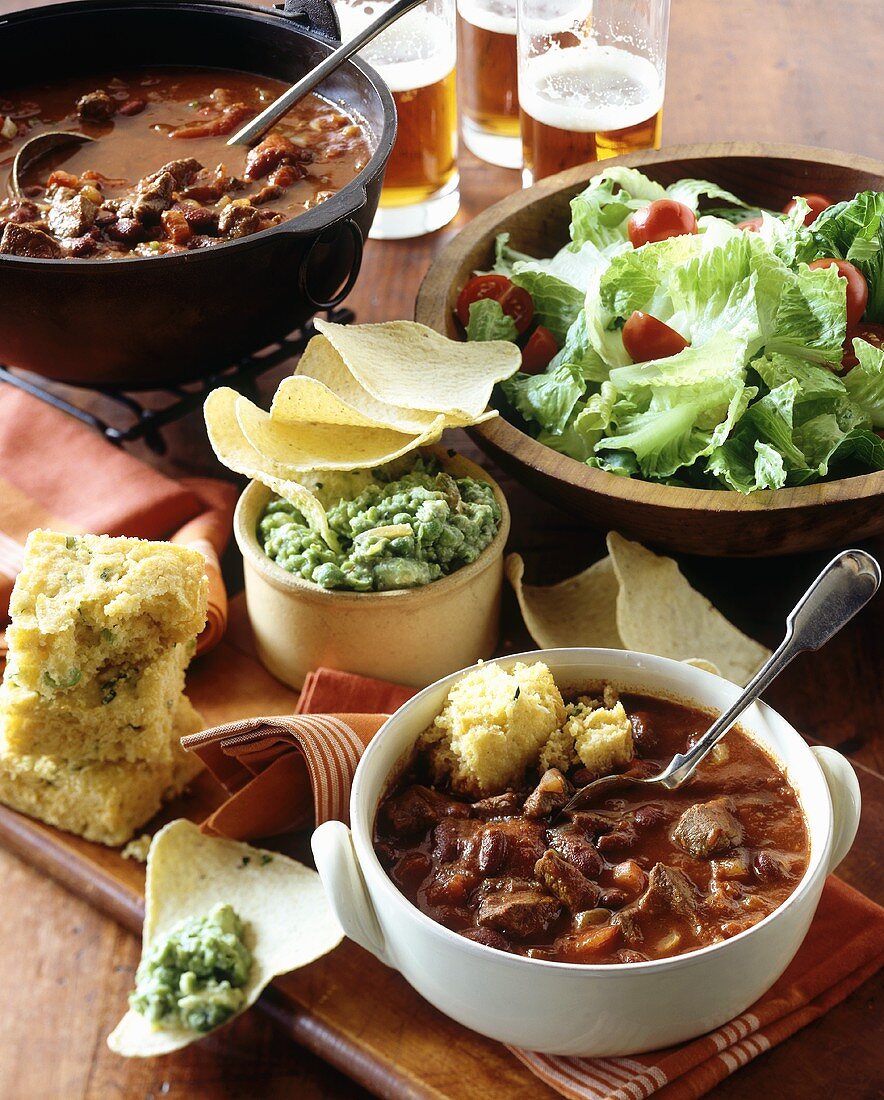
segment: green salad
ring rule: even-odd
[[[317,531],[311,529],[296,506],[276,497],[267,504],[258,525],[258,539],[265,553],[281,567],[324,588],[360,591],[385,591],[422,586],[451,573],[476,559],[495,537],[500,526],[501,510],[490,483],[467,477],[455,478],[444,472],[435,460],[418,458],[409,472],[396,478],[386,470],[364,471],[364,477],[350,477],[347,487],[329,476],[329,485],[317,486],[326,496],[329,526],[340,547],[332,550]]]
[[[533,315],[556,354],[538,373],[521,372],[499,386],[506,400],[540,442],[587,465],[614,473],[676,485],[750,492],[884,468],[884,351],[875,325],[884,321],[884,192],[865,192],[813,214],[802,197],[783,215],[750,208],[737,197],[706,181],[682,180],[665,188],[633,169],[615,166],[599,174],[571,203],[570,241],[550,259],[536,259],[510,249],[506,233],[498,237],[494,270],[531,296]],[[459,309],[470,339],[517,339],[524,310],[510,308],[497,291]],[[674,235],[633,246],[634,226],[658,200],[675,200],[692,225]],[[858,292],[828,260],[850,261],[845,270],[858,272]],[[636,328],[664,338],[635,343]]]

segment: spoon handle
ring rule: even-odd
[[[801,652],[819,649],[837,633],[872,597],[880,585],[881,571],[879,564],[872,556],[861,550],[854,549],[841,552],[826,566],[788,616],[786,634],[781,644],[756,674],[730,708],[719,717],[697,743],[685,753],[676,755],[657,781],[669,789],[677,788],[691,776],[699,763],[788,664]]]
[[[380,16],[347,42],[340,46],[254,118],[247,123],[229,138],[226,144],[230,146],[251,144],[265,133],[283,115],[341,65],[406,13],[422,4],[426,0],[396,0]]]

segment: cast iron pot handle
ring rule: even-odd
[[[353,245],[353,257],[349,273],[342,287],[328,300],[316,299],[308,286],[308,271],[313,250],[317,244],[334,244],[341,239],[341,233],[337,235],[333,241],[323,240],[324,233],[313,240],[301,262],[298,278],[299,289],[311,306],[317,310],[329,310],[340,304],[353,288],[360,271],[364,248],[364,242],[361,229],[351,216],[342,224],[349,231]]]
[[[309,31],[316,32],[330,39],[337,41],[341,41],[341,34],[338,16],[330,0],[285,0],[284,5],[278,5],[285,16],[305,27]]]

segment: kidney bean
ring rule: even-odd
[[[123,103],[118,109],[118,113],[127,116],[133,116],[139,114],[146,108],[147,104],[146,100],[142,98],[132,98]]]
[[[617,888],[609,888],[602,891],[598,901],[599,906],[610,909],[618,909],[624,905],[628,900],[626,893],[622,890]]]

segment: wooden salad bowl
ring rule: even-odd
[[[837,547],[884,532],[884,471],[797,487],[761,491],[745,496],[737,492],[674,487],[611,474],[588,466],[545,447],[501,416],[471,429],[471,434],[487,454],[540,495],[606,529],[612,529],[666,549],[709,556],[762,557]],[[415,319],[454,339],[464,338],[454,316],[456,297],[474,271],[492,267],[496,234],[509,231],[511,247],[538,257],[552,256],[568,239],[571,199],[601,170],[616,163],[640,169],[665,186],[683,177],[708,179],[761,206],[778,210],[796,193],[821,192],[840,202],[865,189],[884,190],[884,163],[859,156],[799,146],[742,143],[684,146],[638,153],[565,171],[496,203],[468,224],[437,257],[424,279],[416,301]]]

